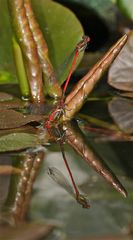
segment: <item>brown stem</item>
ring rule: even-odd
[[[40,150],[41,151],[38,151],[36,155],[31,154],[27,154],[25,157],[25,162],[24,160],[23,168],[20,179],[18,184],[16,196],[14,205],[13,209],[13,213],[16,223],[20,222],[20,221],[24,220],[24,218],[28,208],[31,196],[31,195],[33,184],[38,173],[38,171],[42,162],[44,158],[44,151]]]
[[[26,10],[24,6],[24,1],[22,0],[8,0],[9,10],[11,16],[13,28],[18,42],[21,48],[24,60],[25,66],[30,88],[32,101],[37,103],[42,102],[44,101],[43,86],[42,77],[42,73],[38,55],[36,44],[33,37],[32,32],[31,32],[28,19],[26,15]]]
[[[104,56],[81,80],[77,83],[74,89],[67,97],[65,101],[66,106],[64,115],[63,116],[63,120],[65,120],[65,121],[70,119],[74,116],[76,112],[78,112],[83,105],[88,95],[92,90],[96,84],[99,80],[102,75],[116,57],[122,48],[125,44],[127,40],[128,36],[126,35],[124,35]]]
[[[46,90],[51,97],[59,97],[62,95],[62,91],[60,86],[58,82],[54,73],[54,70],[50,61],[48,54],[48,48],[46,42],[44,38],[41,30],[38,23],[37,22],[32,9],[31,0],[24,0],[24,5],[26,10],[26,14],[28,19],[30,28],[32,32],[34,40],[35,40],[37,47],[37,49],[41,64],[43,73],[44,75],[45,86]]]

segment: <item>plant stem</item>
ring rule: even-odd
[[[15,35],[19,45],[22,51],[25,68],[29,84],[30,91],[31,97],[32,102],[36,103],[40,103],[44,102],[43,86],[42,77],[42,73],[38,55],[36,45],[31,31],[30,28],[28,19],[26,15],[26,10],[24,6],[24,1],[20,0],[8,0],[9,12],[11,16],[12,24]]]
[[[12,42],[14,58],[16,70],[19,83],[20,90],[22,95],[24,98],[28,98],[30,96],[30,92],[28,83],[25,69],[23,61],[23,58],[21,49],[19,45],[15,39],[15,37],[13,37]]]
[[[37,47],[38,54],[40,61],[43,73],[44,80],[45,84],[45,91],[52,97],[61,97],[62,93],[61,87],[60,86],[56,78],[53,67],[50,61],[48,54],[48,47],[38,23],[36,20],[35,16],[32,9],[31,0],[24,0],[24,4],[26,11],[26,15],[28,19],[30,28],[31,32],[32,30],[33,37]]]

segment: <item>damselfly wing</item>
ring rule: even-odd
[[[81,194],[76,195],[74,192],[72,187],[66,178],[61,171],[54,167],[50,167],[49,169],[48,167],[48,175],[59,185],[63,188],[81,205],[82,205],[83,208],[90,208],[90,206],[85,196]]]

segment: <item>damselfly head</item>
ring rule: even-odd
[[[54,170],[53,172],[52,168],[48,168],[47,172],[49,176],[54,175]]]
[[[80,194],[76,197],[77,202],[81,205],[82,205],[83,208],[88,208],[86,209],[90,208],[90,205],[84,195]]]
[[[89,44],[90,39],[91,38],[87,36],[83,36],[81,41],[77,44],[76,48],[78,52],[83,51],[86,49],[88,42]]]

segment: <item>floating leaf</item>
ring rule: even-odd
[[[133,98],[133,92],[121,92],[119,95],[122,97]]]
[[[37,134],[39,130],[37,128],[30,126],[32,125],[27,124],[27,125],[17,128],[14,129],[10,129],[0,130],[0,137],[4,135],[10,134],[13,133],[28,133]]]
[[[42,0],[38,1],[36,0],[32,0],[33,8],[34,11],[40,26],[46,39],[48,45],[50,57],[54,67],[56,71],[57,68],[65,62],[66,58],[70,56],[76,45],[81,39],[84,34],[81,24],[72,12],[58,3],[48,0]],[[7,1],[3,0],[0,0],[0,14],[1,18],[0,25],[0,32],[1,36],[0,41],[0,71],[1,69],[0,80],[5,79],[4,83],[13,83],[17,81],[16,78],[14,65],[12,53],[11,40],[12,35],[7,4]],[[60,77],[59,81],[62,82],[64,81],[69,70],[69,66],[65,66],[65,71],[63,71]]]
[[[131,33],[129,35],[128,40],[127,42],[114,62],[109,70],[108,83],[112,86],[118,89],[128,91],[133,91],[133,31],[131,31]]]
[[[16,100],[8,101],[0,101],[0,110],[3,109],[20,109],[24,108],[25,105],[27,105],[27,102],[24,102],[19,99],[14,99]]]
[[[70,57],[77,44],[81,39],[84,34],[82,27],[79,21],[71,11],[67,8],[53,1],[47,0],[40,0],[38,3],[38,0],[32,0],[33,8],[34,11],[43,33],[48,45],[49,53],[53,66],[55,70],[59,70],[59,66],[60,66],[64,67],[65,61],[66,63],[66,58]],[[68,74],[71,65],[71,61],[65,67],[62,72],[61,70],[58,79],[61,84],[65,79]]]
[[[33,240],[42,239],[46,239],[48,236],[48,239],[50,234],[56,227],[56,225],[54,224],[47,224],[40,222],[36,223],[33,222],[29,223],[23,223],[18,225],[20,226],[14,227],[9,226],[9,224],[3,227],[1,227],[1,231],[0,235],[1,239],[5,239],[8,240],[12,239],[19,240],[26,239],[24,240],[35,239]],[[6,218],[9,218],[5,220],[8,222],[10,218],[11,221],[11,217],[10,215]],[[4,223],[6,222],[4,221],[3,221]],[[13,223],[13,220],[12,221]]]
[[[116,98],[110,102],[109,103],[109,111],[116,124],[120,127],[119,128],[127,133],[133,133],[133,102],[130,100],[129,100],[122,98]]]
[[[35,147],[35,146],[40,144],[40,141],[38,136],[34,134],[20,133],[14,133],[10,134],[0,137],[0,152],[15,151],[28,148],[31,147]]]
[[[16,128],[27,124],[28,123],[36,121],[40,121],[42,118],[41,116],[33,115],[24,115],[21,113],[14,110],[8,110],[4,109],[6,110],[0,110],[0,129],[7,129]]]

